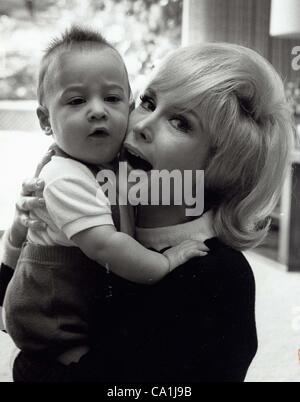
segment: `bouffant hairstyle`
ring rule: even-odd
[[[283,82],[278,74],[269,62],[255,51],[238,45],[219,43],[195,45],[179,49],[167,56],[154,72],[147,86],[159,92],[170,93],[176,105],[187,110],[199,106],[201,111],[199,117],[203,128],[210,137],[210,153],[205,171],[205,187],[207,198],[213,200],[212,207],[214,214],[214,229],[217,236],[225,243],[239,250],[255,247],[263,240],[268,231],[270,223],[269,217],[279,198],[290,159],[294,135],[294,126],[290,108],[286,100]]]

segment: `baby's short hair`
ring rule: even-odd
[[[98,32],[89,28],[77,26],[73,26],[69,29],[68,29],[59,37],[54,38],[50,43],[46,50],[41,62],[40,67],[38,81],[37,94],[39,103],[42,105],[45,95],[45,83],[47,82],[49,69],[52,60],[63,51],[75,49],[83,49],[89,46],[92,48],[110,48],[118,52],[112,44],[111,44]],[[124,64],[125,72],[128,73]]]

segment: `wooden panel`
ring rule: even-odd
[[[247,46],[251,46],[251,27],[253,7],[253,1],[242,2],[239,0],[230,0],[227,2],[223,2],[225,7],[227,4],[228,10],[228,17],[227,24],[228,34],[227,38],[228,42],[240,44]]]
[[[270,17],[270,0],[253,0],[253,8],[254,10],[251,23],[253,31],[252,42],[251,47],[257,51],[265,57],[269,59],[270,47],[269,25]]]
[[[189,43],[194,43],[206,41],[225,41],[244,45],[255,49],[269,60],[286,81],[300,79],[300,73],[293,71],[291,66],[292,58],[291,52],[294,46],[300,45],[300,41],[293,40],[272,38],[269,34],[271,0],[185,0],[189,5],[189,23],[184,25],[188,32]]]
[[[215,41],[228,41],[228,20],[229,8],[224,6],[224,1],[220,0],[214,0],[214,4],[212,10],[212,14],[214,14],[214,24],[215,32],[213,32],[213,37],[211,38]]]
[[[290,271],[300,271],[300,216],[299,212],[300,204],[300,164],[294,164],[293,167],[292,193],[291,198],[290,224],[290,232],[289,239],[290,237],[289,252],[289,257],[288,266]]]

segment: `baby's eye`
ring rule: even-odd
[[[119,96],[113,95],[109,95],[111,96],[107,96],[105,99],[106,102],[115,103],[117,103],[121,101],[121,97]]]
[[[69,101],[68,100],[68,105],[75,106],[79,105],[85,102],[86,101],[82,98],[77,97],[79,98],[74,98]]]
[[[170,118],[169,120],[171,124],[174,128],[183,132],[188,132],[192,130],[192,125],[188,119],[184,116],[180,115],[178,115]]]
[[[141,102],[140,105],[143,109],[151,111],[154,111],[156,107],[155,102],[155,101],[151,96],[147,95],[141,95],[140,98]]]

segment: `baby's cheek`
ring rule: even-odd
[[[119,126],[119,128],[120,136],[124,139],[127,135],[129,131],[128,120],[124,120]]]

